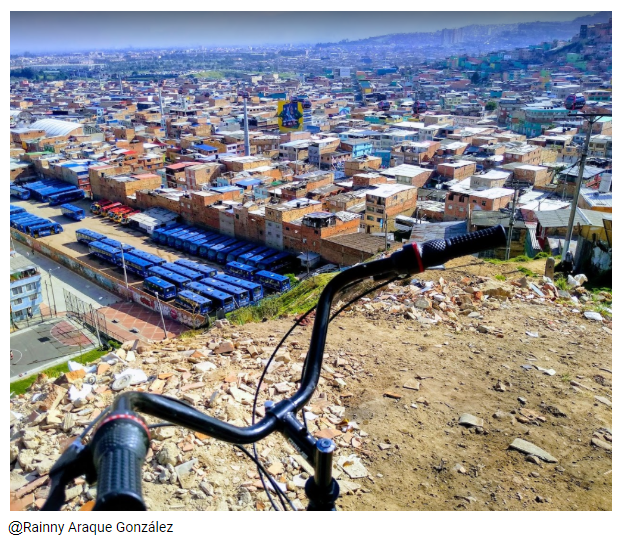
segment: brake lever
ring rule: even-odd
[[[65,450],[50,470],[49,475],[51,482],[50,493],[41,511],[57,511],[61,509],[65,502],[65,486],[75,478],[85,474],[89,483],[97,478],[93,465],[89,448],[81,443],[80,438],[76,438]]]

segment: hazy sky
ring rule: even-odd
[[[11,11],[11,53],[122,48],[227,45],[244,45],[331,42],[346,39],[356,39],[398,32],[426,32],[475,24],[490,24],[541,21],[564,21],[595,12],[506,12],[257,12],[15,12]]]

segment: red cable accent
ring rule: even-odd
[[[416,257],[419,269],[419,273],[423,272],[425,270],[421,259],[420,251],[419,251],[417,243],[413,242],[415,243],[410,244],[412,245],[415,252]]]
[[[102,426],[111,421],[121,419],[126,419],[134,421],[142,426],[145,430],[148,436],[148,439],[151,440],[150,432],[147,426],[144,421],[137,417],[129,414],[119,413],[117,414],[113,414],[104,419],[100,426]]]

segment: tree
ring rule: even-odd
[[[471,81],[472,84],[478,84],[480,81],[480,76],[478,72],[475,72],[472,76],[470,81]]]
[[[491,112],[497,109],[498,104],[494,101],[488,101],[485,106],[485,110]]]

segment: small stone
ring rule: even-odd
[[[353,479],[362,478],[368,476],[368,471],[364,466],[359,458],[355,455],[351,455],[347,457],[339,457],[338,461],[338,465]]]
[[[494,390],[501,392],[507,391],[504,385],[501,381],[497,381],[497,382],[494,387]]]
[[[526,457],[526,461],[533,463],[537,465],[541,465],[541,460],[537,457],[533,455],[527,455]]]
[[[607,451],[612,451],[612,444],[600,439],[593,437],[591,440],[592,445],[603,449]]]
[[[454,468],[456,472],[463,474],[467,473],[467,470],[462,465],[457,463]]]
[[[235,348],[233,343],[230,341],[225,341],[220,343],[218,347],[215,349],[215,353],[219,354],[232,352]]]
[[[417,391],[419,391],[420,387],[420,383],[418,381],[414,380],[409,380],[403,384],[403,388],[412,390]]]
[[[206,372],[213,370],[217,368],[216,365],[210,362],[206,361],[205,361],[194,365],[194,370],[205,373]]]
[[[468,427],[483,427],[484,423],[483,419],[466,413],[460,416],[458,423],[463,426]]]
[[[527,400],[523,397],[518,397],[518,399],[517,400],[523,405],[527,404]]]
[[[608,399],[602,396],[594,396],[595,400],[609,407],[612,407],[612,402]]]
[[[533,455],[547,462],[552,463],[556,463],[557,459],[544,450],[540,448],[529,442],[519,438],[516,438],[509,447],[516,450],[529,455]]]
[[[174,466],[178,463],[180,454],[179,448],[175,443],[171,442],[166,442],[159,451],[156,455],[157,462],[161,465],[170,465]]]

